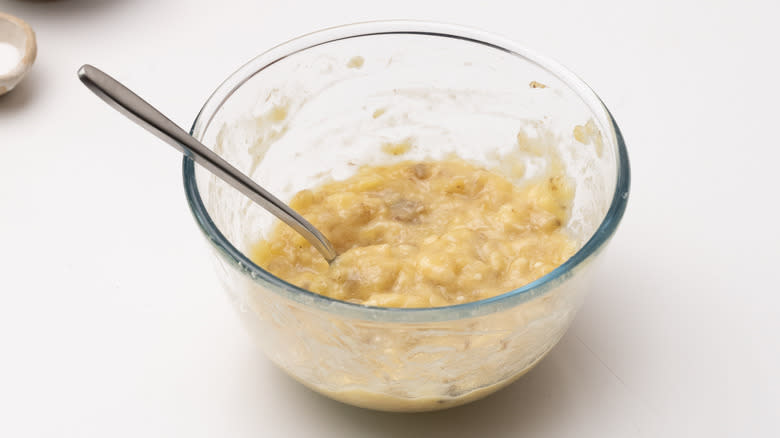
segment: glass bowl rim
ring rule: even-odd
[[[584,245],[569,259],[544,276],[521,287],[493,297],[467,303],[440,307],[420,308],[394,308],[367,306],[334,299],[295,286],[277,277],[255,264],[223,235],[211,218],[200,196],[195,175],[194,163],[187,155],[183,159],[182,170],[185,193],[191,212],[204,235],[222,258],[261,286],[290,300],[340,316],[369,321],[395,323],[425,323],[477,317],[510,308],[546,293],[572,276],[576,268],[597,254],[613,235],[625,211],[630,185],[630,168],[624,139],[612,115],[598,96],[584,81],[555,61],[537,54],[504,38],[480,30],[458,25],[423,21],[401,20],[387,20],[348,24],[315,31],[284,42],[258,55],[238,69],[217,87],[200,110],[189,133],[197,139],[229,97],[248,80],[269,66],[291,55],[321,45],[341,40],[370,36],[393,34],[408,34],[459,39],[487,46],[524,59],[546,70],[570,87],[583,101],[593,113],[603,117],[613,131],[616,147],[617,172],[615,190],[607,213],[597,229]]]

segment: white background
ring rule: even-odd
[[[779,6],[777,1],[479,1],[348,1],[0,0],[0,10],[24,17],[37,31],[40,55],[29,77],[0,103],[0,436],[152,437],[156,436],[447,437],[487,436],[494,437],[775,437],[780,435],[780,326],[778,173],[780,122]],[[432,414],[392,415],[348,407],[311,393],[275,369],[250,343],[212,274],[207,247],[188,212],[181,185],[180,155],[103,104],[77,81],[76,72],[81,63],[94,63],[138,91],[183,126],[189,127],[202,103],[223,78],[254,55],[293,36],[331,25],[379,18],[414,18],[467,24],[509,37],[568,65],[600,94],[624,130],[634,177],[627,212],[598,272],[597,285],[565,338],[537,368],[510,388],[472,405]]]

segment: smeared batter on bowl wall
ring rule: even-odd
[[[464,303],[492,297],[522,286],[544,275],[568,259],[576,249],[576,245],[563,231],[575,190],[563,173],[554,166],[548,175],[519,188],[503,177],[458,159],[435,162],[403,162],[391,165],[363,167],[349,179],[328,183],[316,189],[300,191],[289,203],[332,241],[340,256],[330,265],[300,236],[284,224],[277,225],[267,240],[262,240],[253,248],[252,257],[255,262],[277,276],[300,287],[337,299],[367,305],[387,307],[435,307]]]

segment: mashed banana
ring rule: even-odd
[[[546,274],[569,258],[576,251],[575,243],[562,231],[573,196],[573,187],[562,174],[555,174],[520,189],[505,178],[461,160],[449,160],[437,162],[405,162],[388,166],[364,167],[347,180],[328,183],[314,190],[302,190],[289,204],[329,238],[340,255],[330,266],[306,240],[281,222],[266,240],[262,240],[253,248],[252,259],[273,274],[298,286],[335,299],[382,307],[435,307],[464,303],[496,296],[526,284]]]

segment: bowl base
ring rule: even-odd
[[[436,396],[408,398],[385,393],[371,392],[359,389],[344,391],[333,391],[322,388],[303,381],[282,368],[285,373],[306,387],[315,392],[336,401],[349,405],[361,408],[379,411],[401,413],[416,413],[442,410],[464,405],[479,400],[500,390],[510,385],[523,376],[539,363],[548,354],[548,350],[526,368],[514,375],[499,382],[487,386],[481,387],[455,397],[447,396]]]

